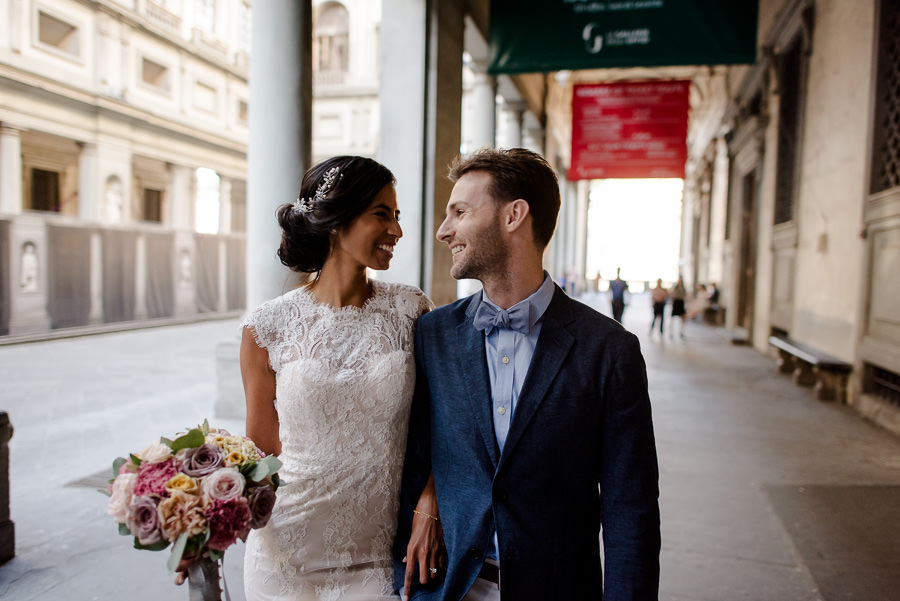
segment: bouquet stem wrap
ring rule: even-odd
[[[221,590],[219,586],[219,566],[218,561],[208,558],[204,558],[190,566],[188,570],[189,596],[189,601],[221,601]]]

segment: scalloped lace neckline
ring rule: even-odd
[[[375,301],[383,297],[387,287],[382,283],[376,280],[370,280],[372,292],[362,305],[358,307],[354,305],[347,305],[340,307],[335,307],[327,303],[317,301],[311,290],[307,286],[303,286],[296,289],[297,297],[305,299],[306,303],[319,310],[324,310],[333,313],[338,314],[347,312],[352,313],[363,313],[373,305]]]

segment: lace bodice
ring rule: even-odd
[[[373,294],[363,307],[334,308],[317,302],[306,289],[296,289],[257,308],[243,324],[251,328],[258,345],[268,351],[270,364],[276,375],[276,403],[282,447],[280,475],[283,481],[270,525],[260,531],[255,545],[248,543],[247,553],[256,578],[262,575],[266,589],[286,599],[341,599],[363,581],[390,594],[390,550],[395,530],[400,480],[415,373],[412,344],[415,321],[431,304],[420,290],[410,286],[373,282]],[[319,571],[315,579],[307,574]]]

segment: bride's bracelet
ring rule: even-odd
[[[431,519],[437,522],[439,522],[439,518],[430,514],[417,510],[414,509],[413,512],[415,514],[421,515]]]

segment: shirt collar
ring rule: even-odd
[[[510,311],[515,307],[524,306],[528,306],[529,316],[529,330],[532,330],[537,322],[542,318],[552,300],[555,290],[553,282],[548,273],[544,270],[544,279],[540,287],[533,294],[509,308]],[[482,301],[500,309],[498,305],[489,299],[482,289]]]

